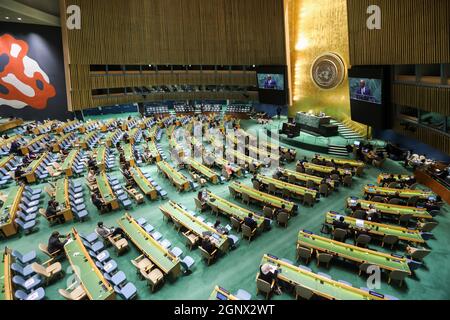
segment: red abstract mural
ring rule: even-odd
[[[21,109],[27,106],[37,109],[46,109],[49,99],[56,97],[56,92],[55,87],[51,84],[48,76],[41,68],[38,62],[28,56],[29,46],[25,41],[19,40],[8,34],[5,34],[0,37],[0,105],[6,105],[16,109]]]

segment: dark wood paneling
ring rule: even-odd
[[[436,112],[450,117],[450,88],[440,87],[427,87],[414,85],[400,84],[394,84],[392,93],[393,103],[402,106],[411,106],[425,111]]]
[[[450,1],[446,0],[347,0],[348,19],[349,29],[350,59],[351,65],[382,65],[450,63]],[[382,30],[369,30],[365,24],[369,16],[366,12],[369,5],[378,5],[382,12]]]
[[[71,64],[208,64],[239,65],[286,64],[283,1],[278,0],[128,0],[61,0],[68,4],[80,5],[82,17],[82,30],[68,31],[68,40]]]
[[[405,129],[400,123],[396,123],[395,128],[394,126],[394,131],[402,135],[418,140],[427,144],[447,154],[450,154],[450,136],[435,131],[428,128],[421,127],[417,127],[415,133]]]
[[[63,30],[65,45],[66,67],[69,72],[68,76],[70,108],[74,110],[118,103],[140,102],[136,97],[127,97],[100,99],[93,99],[91,93],[93,89],[135,87],[154,85],[188,84],[193,85],[229,85],[256,86],[256,76],[254,72],[245,73],[227,72],[182,72],[139,75],[117,75],[110,77],[94,75],[89,72],[89,65],[105,65],[110,64],[131,65],[135,64],[172,65],[245,65],[286,64],[283,0],[277,0],[96,0],[61,0],[61,16],[65,17],[65,5],[80,5],[82,17],[82,30]],[[246,100],[241,93],[193,93],[182,96],[194,99],[235,99]],[[167,95],[160,95],[159,99],[173,99]]]

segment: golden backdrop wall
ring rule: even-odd
[[[321,89],[315,85],[311,77],[311,68],[316,58],[325,53],[332,52],[340,56],[345,64],[345,69],[349,69],[349,47],[347,13],[347,0],[286,0],[289,28],[290,60],[292,105],[290,109],[290,116],[294,116],[299,111],[321,111],[343,122],[363,134],[367,128],[350,120],[350,102],[348,78],[346,73],[343,82],[334,89],[328,90]]]

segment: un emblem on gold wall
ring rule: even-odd
[[[346,70],[344,62],[342,58],[338,55],[334,53],[326,53],[316,58],[312,65],[311,72],[311,77],[315,85],[319,87],[320,89],[329,90],[333,89],[337,87],[343,82],[345,78]]]

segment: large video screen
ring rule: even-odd
[[[378,79],[358,78],[349,78],[350,84],[350,96],[352,100],[362,101],[377,104],[382,104],[382,80]]]
[[[284,74],[274,74],[260,73],[262,74],[257,74],[258,80],[259,89],[266,90],[273,90],[284,91]]]

